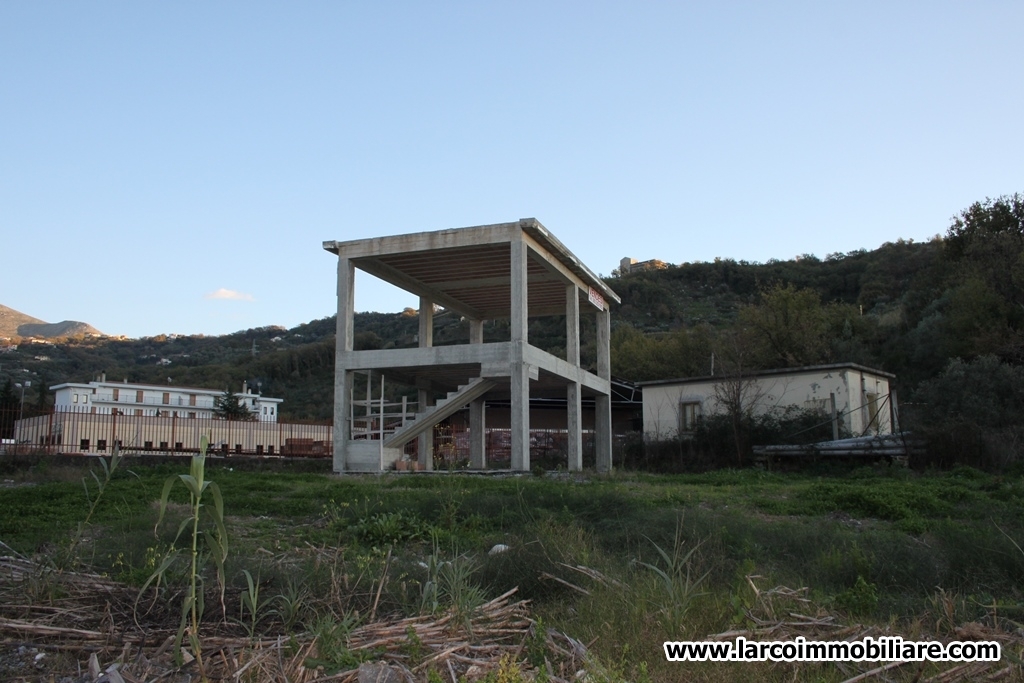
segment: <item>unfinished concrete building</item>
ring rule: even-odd
[[[594,396],[594,444],[597,470],[608,471],[612,465],[610,354],[610,303],[621,301],[617,295],[533,217],[507,223],[348,241],[325,241],[322,247],[338,256],[338,297],[333,448],[335,472],[382,471],[400,458],[406,443],[418,438],[418,459],[428,469],[432,466],[431,439],[434,425],[468,405],[470,414],[470,467],[485,468],[485,399],[507,399],[511,406],[511,468],[523,471],[530,469],[530,396],[565,396],[568,469],[582,469],[581,398]],[[418,348],[353,350],[354,288],[356,267],[420,297]],[[418,389],[417,414],[386,427],[382,409],[378,438],[354,438],[354,373],[369,372]],[[528,327],[531,316],[566,315],[566,358],[558,357],[529,344]],[[432,346],[434,304],[462,315],[470,322],[466,344]],[[580,322],[596,325],[596,375],[583,367],[580,359]],[[484,320],[509,319],[509,340],[483,343]],[[432,397],[447,392],[447,398],[434,402]]]

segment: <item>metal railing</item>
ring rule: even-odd
[[[203,408],[212,409],[215,404],[215,400],[206,398],[197,398],[194,404],[182,397],[175,397],[166,401],[161,398],[145,398],[141,401],[138,401],[136,396],[126,395],[114,398],[112,394],[103,394],[87,395],[92,403],[120,403],[140,405],[166,405]]]
[[[227,420],[210,417],[201,417],[107,414],[93,413],[87,406],[55,408],[43,414],[18,419],[17,411],[0,411],[0,449],[5,453],[33,453],[99,455],[109,454],[116,442],[125,454],[142,453],[190,454],[198,452],[202,436],[208,439],[210,454],[269,455],[328,457],[332,454],[332,425],[328,422],[293,423],[261,421]]]

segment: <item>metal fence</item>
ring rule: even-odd
[[[123,454],[198,454],[201,437],[207,436],[210,454],[328,458],[333,455],[332,422],[290,422],[232,421],[215,418],[92,413],[88,407],[64,407],[37,414],[28,410],[21,416],[19,409],[0,411],[0,454],[58,454],[109,455],[116,443]],[[465,467],[470,460],[470,437],[468,426],[444,421],[434,428],[434,467]],[[567,464],[568,440],[566,429],[530,430],[531,462],[554,468],[563,461]],[[486,428],[487,467],[508,468],[511,460],[511,431],[507,428]],[[583,461],[592,465],[594,456],[593,431],[583,430]],[[372,424],[362,437],[372,439],[380,438],[377,426]],[[414,441],[407,446],[415,452]]]
[[[269,455],[315,457],[330,457],[332,453],[332,427],[330,422],[295,422],[237,421],[214,418],[171,416],[165,417],[118,413],[110,414],[92,413],[89,408],[65,407],[32,416],[20,416],[18,410],[0,412],[0,436],[5,453],[55,453],[92,455],[109,453],[116,443],[123,453],[198,453],[202,436],[208,437],[209,453],[248,455]]]

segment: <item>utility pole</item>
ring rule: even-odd
[[[31,387],[31,381],[25,381],[24,384],[18,383],[15,384],[15,387],[20,389],[21,393],[20,407],[19,412],[19,420],[20,422],[23,418],[24,403],[25,397],[25,392],[26,388]]]

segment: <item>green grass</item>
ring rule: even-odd
[[[209,467],[223,493],[232,548],[226,575],[237,591],[245,587],[244,569],[261,578],[268,611],[260,623],[270,623],[286,610],[295,629],[343,621],[367,612],[379,592],[378,613],[411,613],[419,609],[428,577],[419,562],[464,557],[474,569],[465,590],[477,585],[490,598],[515,585],[545,622],[593,645],[602,662],[625,678],[637,681],[644,666],[653,680],[684,680],[688,676],[661,661],[660,641],[725,631],[743,621],[742,606],[750,597],[745,575],[759,573],[769,585],[807,586],[817,603],[858,620],[921,622],[934,612],[937,589],[958,599],[963,619],[983,618],[994,603],[1007,618],[1024,620],[1024,556],[1012,543],[1024,540],[1024,478],[995,476],[968,469],[923,474],[887,467],[788,473],[749,470],[666,476],[621,474],[578,481],[548,477],[393,476],[345,477],[283,471],[255,472]],[[98,506],[83,562],[138,585],[169,543],[168,530],[158,539],[151,533],[162,481],[183,468],[135,468],[126,460]],[[89,507],[80,480],[85,471],[23,472],[20,486],[0,490],[0,540],[20,553],[33,554],[65,543]],[[751,670],[699,667],[688,672],[700,678],[755,677]],[[606,584],[567,567],[586,566],[609,578]],[[171,496],[169,517],[188,501],[183,490]],[[683,569],[666,563],[680,547],[688,553]],[[296,596],[295,577],[300,575],[308,611]],[[814,670],[824,681],[839,677],[826,667]],[[510,550],[492,557],[486,551],[498,542]],[[556,576],[589,592],[588,596],[548,577]],[[690,591],[684,573],[701,581]]]

